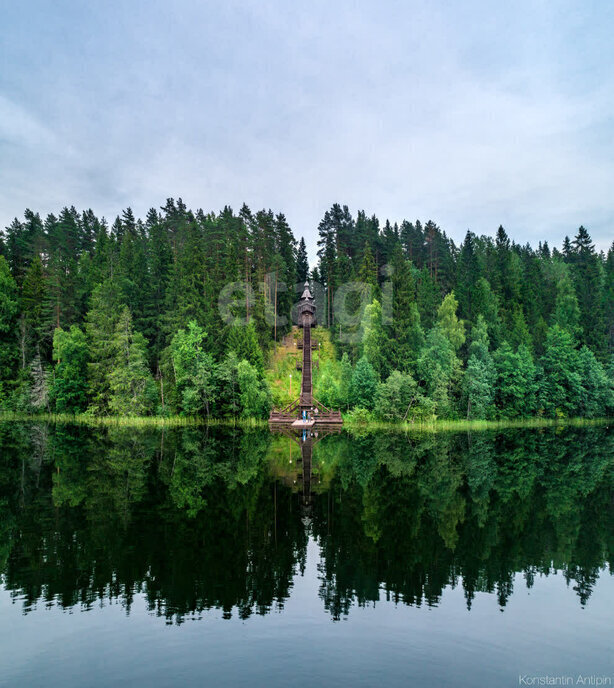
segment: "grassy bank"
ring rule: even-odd
[[[356,432],[386,431],[391,432],[444,432],[481,431],[519,428],[582,427],[606,426],[613,422],[613,418],[588,419],[580,418],[556,419],[534,418],[490,421],[480,420],[440,420],[417,422],[400,422],[394,423],[369,420],[365,422],[353,419],[351,413],[344,416],[344,429]],[[268,421],[260,419],[209,419],[186,416],[155,417],[117,416],[95,416],[88,414],[30,414],[7,412],[0,414],[0,422],[43,422],[55,424],[75,424],[94,427],[100,427],[171,428],[209,425],[223,427],[268,428]]]
[[[453,432],[498,430],[496,429],[566,427],[582,427],[605,426],[614,421],[612,418],[587,419],[581,418],[552,419],[542,418],[531,418],[489,421],[485,420],[441,420],[391,423],[370,420],[366,422],[352,419],[351,414],[344,418],[344,427],[349,430],[370,432],[375,430],[425,432],[439,432],[444,431]]]
[[[202,425],[206,422],[202,418],[179,416],[161,417],[149,416],[144,417],[132,416],[95,416],[88,414],[31,414],[7,412],[0,414],[0,422],[43,422],[57,424],[75,424],[94,427],[109,426],[146,428],[151,427],[181,427]]]

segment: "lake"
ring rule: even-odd
[[[611,685],[614,680],[614,581],[609,568],[614,548],[614,433],[608,428],[554,428],[471,433],[346,433],[294,438],[259,429],[189,427],[170,430],[0,423],[0,686],[151,686],[536,686],[541,676],[559,680],[558,685]]]

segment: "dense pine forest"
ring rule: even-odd
[[[45,218],[29,209],[0,235],[0,407],[3,411],[85,413],[96,415],[198,415],[223,418],[266,417],[272,405],[285,401],[275,378],[280,369],[271,365],[278,345],[291,330],[294,304],[304,279],[310,279],[317,299],[319,325],[326,328],[333,355],[321,355],[315,378],[315,395],[324,404],[351,412],[356,419],[411,420],[442,418],[600,417],[614,413],[614,243],[607,253],[597,252],[586,229],[581,227],[559,247],[517,245],[500,226],[493,238],[468,232],[459,247],[433,221],[391,224],[335,204],[319,222],[318,264],[310,269],[304,240],[297,241],[284,215],[267,210],[253,213],[245,204],[237,214],[227,207],[219,213],[192,212],[180,200],[169,199],[160,210],[151,209],[143,221],[127,209],[110,225],[90,210],[80,213],[72,206]]]

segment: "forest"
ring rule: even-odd
[[[304,238],[297,240],[282,212],[224,209],[219,213],[189,210],[181,199],[168,201],[139,220],[129,207],[110,224],[91,210],[79,212],[72,206],[45,217],[28,209],[0,234],[0,410],[27,413],[85,413],[97,416],[195,415],[210,418],[266,418],[272,406],[289,400],[288,367],[279,364],[278,346],[291,331],[293,308],[305,280],[310,279],[318,307],[318,323],[330,343],[314,374],[314,391],[318,400],[359,420],[428,421],[436,419],[599,418],[614,413],[614,242],[607,252],[597,250],[584,226],[563,239],[560,247],[519,245],[500,226],[493,237],[468,232],[458,247],[434,221],[391,223],[335,203],[324,215],[318,227],[318,263],[310,267]]]

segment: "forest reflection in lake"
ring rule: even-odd
[[[201,616],[214,607],[243,619],[284,607],[296,576],[304,572],[309,538],[320,548],[319,604],[335,620],[352,614],[352,608],[385,599],[398,604],[437,606],[446,587],[462,586],[468,609],[478,591],[493,594],[493,604],[505,608],[519,572],[529,588],[537,577],[561,571],[580,607],[588,604],[601,571],[609,565],[614,544],[614,435],[606,428],[424,434],[366,433],[329,436],[314,444],[309,495],[305,494],[300,442],[262,430],[187,428],[161,431],[34,424],[1,425],[0,567],[4,586],[28,612],[41,603],[86,610],[101,600],[119,600],[129,613],[135,595],[143,594],[150,612],[174,623]]]

